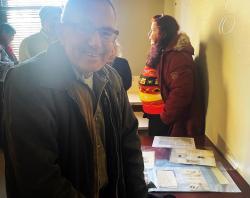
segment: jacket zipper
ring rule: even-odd
[[[119,163],[120,165],[120,160],[118,150],[117,141],[113,141],[115,142],[116,153],[117,159],[118,162],[116,163],[118,164],[117,167],[117,176],[115,184],[115,188],[116,188],[115,190],[116,198],[120,197],[118,195],[118,184],[119,180],[120,168],[118,167],[120,167]],[[108,103],[111,104],[106,90],[104,90],[107,100],[108,98]],[[110,120],[113,128],[114,128],[114,123],[112,117],[112,115]],[[117,135],[114,133],[115,138],[117,139]]]

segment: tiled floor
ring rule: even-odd
[[[0,148],[0,198],[6,198],[5,184],[4,175],[4,158],[2,150]]]

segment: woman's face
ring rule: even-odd
[[[152,45],[158,42],[160,37],[160,32],[159,27],[158,27],[156,22],[152,22],[151,25],[151,29],[148,36],[149,36],[149,38],[151,45]]]

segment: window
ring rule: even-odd
[[[64,3],[65,5],[66,0],[0,0],[1,4],[1,12],[6,11],[6,16],[7,22],[11,24],[15,29],[16,30],[16,34],[12,43],[13,49],[16,56],[18,57],[19,52],[18,52],[21,41],[26,37],[39,31],[41,27],[39,15],[39,11],[42,6],[58,6],[63,7]]]

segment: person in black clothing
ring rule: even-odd
[[[132,76],[129,63],[128,62],[125,58],[117,57],[115,57],[115,58],[111,65],[114,69],[118,72],[122,79],[123,85],[126,91],[131,87],[132,81]]]
[[[109,63],[118,73],[122,79],[123,84],[124,88],[126,91],[131,87],[132,83],[132,75],[129,63],[128,62],[125,58],[119,57],[119,51],[118,49],[119,45],[116,41],[114,44],[113,52],[112,50],[112,55],[110,57]]]

